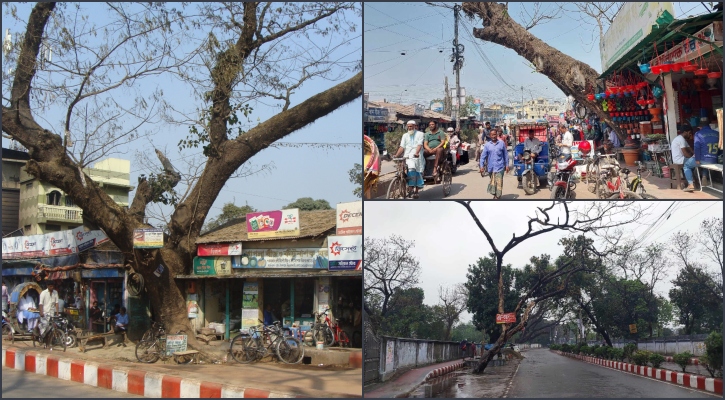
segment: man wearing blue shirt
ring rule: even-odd
[[[272,305],[268,303],[265,308],[265,311],[263,312],[264,320],[263,322],[265,326],[273,325],[275,321],[280,321],[273,315],[272,310]]]
[[[499,199],[502,193],[504,171],[509,172],[508,159],[508,153],[506,144],[498,138],[499,131],[495,128],[491,130],[489,135],[490,139],[484,146],[482,154],[479,162],[480,172],[484,173],[484,164],[487,164],[487,171],[491,176],[491,180],[488,186],[488,192],[494,196],[493,199]]]
[[[121,307],[119,314],[115,315],[116,323],[115,322],[114,332],[117,333],[125,332],[129,323],[129,318],[125,307]]]
[[[716,164],[718,161],[718,155],[720,151],[718,146],[719,138],[719,133],[706,124],[704,127],[695,134],[694,145],[695,159],[697,165],[704,164]],[[709,170],[704,170],[701,184],[705,183],[704,181],[709,178]]]

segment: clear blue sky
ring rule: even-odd
[[[361,146],[329,149],[307,147],[297,148],[269,148],[256,155],[248,162],[255,166],[273,163],[275,169],[248,177],[229,180],[210,212],[209,218],[218,215],[224,203],[233,201],[238,205],[248,204],[260,210],[270,210],[277,209],[301,197],[310,197],[327,200],[334,207],[336,203],[356,200],[352,193],[354,185],[349,182],[348,171],[362,159]],[[284,138],[281,142],[316,143],[360,143],[362,100],[356,100],[308,126]],[[180,139],[185,139],[188,133],[188,127],[171,126],[160,123],[146,128],[155,132],[151,143],[146,140],[137,141],[133,145],[123,149],[124,154],[114,156],[131,160],[132,165],[131,184],[136,185],[138,175],[153,172],[144,169],[134,161],[136,152],[144,152],[156,160],[152,146],[166,152],[168,157],[181,170],[183,166],[182,159],[201,156],[201,149],[188,149],[180,152],[177,146]],[[164,76],[145,81],[144,91],[157,87],[162,88],[167,99],[173,99],[175,108],[196,116],[195,110],[203,104],[193,95],[191,86]],[[331,60],[351,61],[360,60],[362,56],[362,19],[349,12],[346,19],[356,21],[357,31],[347,34],[349,42],[336,49],[331,56]],[[353,76],[355,72],[346,71],[341,80],[333,81],[314,78],[306,82],[292,97],[292,106]],[[33,3],[17,5],[20,22],[7,15],[3,6],[3,37],[9,28],[14,40],[23,31]],[[247,129],[257,124],[257,118],[263,121],[275,114],[280,109],[258,102],[250,105],[254,108],[250,123],[244,123]],[[46,128],[61,133],[65,109],[59,105],[41,115],[47,121]],[[91,23],[101,26],[108,23],[107,8],[99,3],[81,3],[82,10],[89,10],[92,16]],[[123,96],[124,90],[119,90],[116,95]],[[321,45],[326,45],[329,38],[325,38]],[[3,147],[10,143],[3,138]],[[166,207],[165,212],[169,213],[171,209]],[[266,104],[274,103],[266,99]],[[344,41],[338,35],[337,40]]]
[[[444,91],[444,77],[448,76],[449,88],[455,88],[455,78],[450,60],[454,30],[453,3],[446,3],[451,9],[419,3],[364,3],[365,92],[370,94],[370,100],[386,99],[393,102],[429,104],[433,98],[442,98]],[[471,21],[461,13],[459,29],[459,42],[465,46],[465,61],[461,73],[461,86],[466,88],[466,94],[481,98],[485,106],[497,102],[521,101],[522,93],[520,87],[524,85],[524,100],[541,97],[564,100],[564,94],[543,75],[532,72],[526,60],[511,50],[499,45],[472,38],[473,27],[482,27],[481,20]],[[582,22],[582,17],[576,13],[564,13],[560,19],[532,28],[532,33],[564,53],[590,65],[601,73],[598,35],[593,35],[593,26]],[[675,18],[706,13],[701,3],[674,3]],[[535,3],[509,2],[509,10],[514,20],[519,21],[522,8],[530,11]],[[476,47],[486,55],[505,82],[514,87],[515,91],[497,79],[483,60]],[[543,3],[542,10],[554,9],[555,3]]]

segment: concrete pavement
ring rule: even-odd
[[[6,369],[2,370],[2,394],[3,398],[142,398],[142,396],[112,391],[103,388],[91,387],[83,384],[70,381],[64,381],[52,377],[15,370]]]
[[[428,379],[439,377],[446,374],[461,368],[464,366],[462,360],[455,360],[447,362],[431,365],[410,370],[391,380],[378,385],[374,385],[369,391],[366,388],[364,397],[369,398],[395,398],[406,397],[421,384]]]
[[[97,358],[73,351],[63,352],[51,352],[39,349],[32,350],[2,346],[2,367],[14,369],[122,392],[152,397],[315,397],[360,397],[362,393],[362,378],[360,369],[320,368],[308,365],[285,365],[270,363],[211,365],[178,365],[171,363],[144,364]]]

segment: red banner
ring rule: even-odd
[[[515,323],[516,321],[516,314],[514,313],[506,313],[502,314],[497,314],[496,317],[496,323],[498,324],[511,323]]]
[[[197,256],[227,256],[240,255],[242,254],[241,250],[242,248],[241,243],[227,243],[223,244],[199,244],[197,250]]]

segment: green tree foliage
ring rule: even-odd
[[[686,334],[706,333],[719,328],[722,322],[722,300],[711,294],[713,290],[718,290],[712,277],[702,269],[692,265],[685,265],[672,282],[674,286],[669,292],[670,300],[679,310],[679,322],[684,325]]]
[[[453,327],[451,334],[451,341],[459,342],[465,339],[471,342],[475,342],[477,343],[485,341],[484,333],[477,329],[473,323],[467,322],[468,323],[459,324]]]
[[[656,297],[650,296],[650,287],[637,280],[628,280],[610,275],[603,278],[596,289],[592,291],[592,310],[600,324],[615,337],[630,337],[629,324],[638,324],[638,332],[646,329],[650,323],[657,324],[658,314],[658,301]]]
[[[494,255],[490,253],[488,257],[479,258],[476,264],[469,265],[465,286],[469,293],[468,304],[468,311],[473,313],[473,324],[480,330],[486,333],[490,342],[495,342],[501,334],[501,326],[495,323],[495,318],[498,311],[498,279]],[[513,287],[514,273],[513,267],[509,264],[502,267],[502,272],[504,284],[504,310],[514,310],[521,294]]]
[[[654,368],[660,368],[661,364],[665,361],[665,357],[663,355],[656,353],[650,353],[649,356],[649,361]]]
[[[282,207],[284,209],[290,209],[297,208],[301,211],[326,210],[332,209],[328,201],[322,199],[314,200],[310,197],[302,197],[304,198],[299,198],[294,202]]]
[[[466,100],[464,104],[460,107],[460,116],[465,118],[471,115],[477,115],[478,108],[475,103],[475,99],[473,95],[468,95],[465,100]]]
[[[723,337],[722,332],[712,331],[705,340],[706,352],[705,357],[701,357],[700,360],[705,366],[712,377],[718,376],[723,377]]]
[[[442,320],[439,316],[440,311],[424,304],[424,294],[423,289],[416,287],[396,290],[390,300],[387,316],[382,317],[380,334],[385,335],[404,338],[412,338],[441,340],[444,334],[444,325]]]
[[[348,170],[349,178],[350,182],[356,185],[353,191],[353,195],[359,198],[363,197],[362,196],[362,188],[364,181],[364,173],[363,168],[361,163],[355,163],[352,169]]]
[[[236,206],[232,201],[224,204],[221,214],[211,220],[205,224],[203,231],[207,232],[225,224],[235,219],[244,218],[247,213],[257,212],[257,210],[247,204],[240,206]]]

